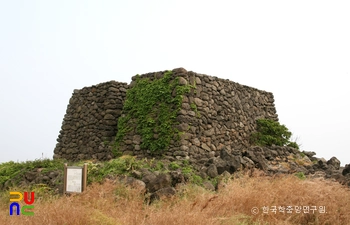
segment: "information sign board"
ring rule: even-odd
[[[67,167],[67,179],[66,192],[74,192],[81,193],[82,191],[82,174],[83,168],[81,167]]]
[[[87,164],[85,163],[83,167],[75,166],[67,166],[67,164],[64,165],[64,188],[63,192],[66,193],[80,193],[86,190],[87,176]]]

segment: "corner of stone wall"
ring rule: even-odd
[[[117,123],[118,119],[121,114],[128,84],[114,81],[110,81],[89,87],[85,87],[80,90],[74,90],[65,114],[60,133],[57,140],[57,144],[54,150],[54,158],[62,158],[74,161],[86,159],[90,159],[107,160],[112,158],[112,154],[111,150],[114,139],[117,132]]]
[[[249,138],[251,133],[256,130],[256,120],[262,118],[278,120],[274,103],[274,98],[272,93],[263,91],[236,83],[231,81],[189,71],[182,70],[178,75],[194,87],[188,95],[184,96],[183,103],[177,119],[180,124],[178,129],[185,133],[181,139],[179,146],[174,149],[170,149],[169,155],[176,159],[188,159],[195,164],[202,164],[206,162],[211,158],[219,155],[220,150],[224,148],[231,153],[240,152],[250,147]]]

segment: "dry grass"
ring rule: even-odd
[[[95,184],[89,187],[87,191],[79,195],[41,200],[37,198],[35,202],[34,216],[9,216],[8,206],[10,202],[0,205],[0,224],[24,224],[28,225],[35,224],[57,224],[61,225],[68,224],[145,224],[162,224],[166,225],[177,224],[311,224],[349,224],[350,218],[350,190],[334,182],[318,180],[301,180],[293,176],[287,176],[272,178],[260,176],[250,177],[245,175],[241,178],[235,179],[220,187],[219,191],[214,193],[197,186],[185,186],[181,187],[178,194],[171,199],[164,199],[149,205],[145,204],[144,197],[135,190],[129,189],[119,184],[114,184],[108,181],[101,185]],[[277,212],[276,215],[270,211],[267,215],[262,212],[262,206],[326,206],[326,214],[316,212],[307,214],[302,212],[298,214],[294,212],[290,214]],[[252,207],[258,207],[260,211],[257,215],[253,215],[251,211]]]

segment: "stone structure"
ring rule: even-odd
[[[73,94],[69,102],[60,133],[57,140],[58,142],[54,151],[54,158],[62,158],[74,161],[85,159],[90,159],[107,160],[112,158],[111,145],[117,132],[117,123],[118,119],[121,114],[124,100],[126,96],[127,84],[114,81],[110,81],[89,87],[86,87],[80,90],[74,90]]]
[[[134,177],[119,177],[126,185],[138,188],[143,192],[149,192],[149,202],[162,197],[174,195],[176,191],[175,187],[189,180],[188,175],[181,170],[179,165],[186,167],[190,161],[192,167],[196,169],[196,174],[204,179],[218,177],[218,182],[216,186],[207,181],[202,185],[210,190],[216,190],[223,179],[238,171],[245,170],[253,172],[256,168],[261,170],[268,175],[296,173],[300,178],[308,177],[317,179],[322,178],[331,179],[350,187],[350,163],[342,168],[338,159],[334,157],[328,160],[315,157],[315,152],[303,151],[287,146],[271,146],[267,147],[253,146],[249,143],[250,134],[256,130],[256,119],[263,118],[278,121],[274,101],[273,94],[227,80],[187,71],[182,68],[172,70],[172,79],[177,79],[179,85],[191,85],[190,92],[184,95],[181,107],[176,116],[177,123],[173,128],[181,132],[180,140],[172,139],[168,149],[162,156],[161,167],[152,167],[160,171],[152,171],[146,168],[133,169],[130,174]],[[113,150],[118,129],[118,119],[125,115],[127,107],[123,108],[124,104],[127,99],[127,90],[136,86],[136,76],[129,85],[114,81],[99,84],[74,91],[68,106],[54,152],[54,158],[62,158],[71,161],[94,159],[101,161],[114,158]],[[62,178],[63,174],[63,168],[56,171],[46,170],[40,167],[29,170],[22,170],[15,176],[0,185],[0,190],[7,190],[14,186],[24,186],[38,184],[45,184],[59,193],[63,192]],[[136,130],[136,124],[132,123],[119,143],[118,151],[127,155],[133,155],[139,158],[154,157],[148,149],[141,149],[142,137]],[[163,77],[166,71],[141,75],[140,78],[157,79]]]
[[[193,86],[190,92],[184,96],[182,106],[177,116],[178,124],[176,128],[183,133],[180,141],[172,141],[164,157],[171,161],[176,160],[187,159],[196,164],[204,164],[212,157],[220,155],[220,150],[224,148],[230,153],[237,154],[250,147],[249,140],[250,135],[256,128],[256,119],[263,118],[278,120],[272,93],[239,84],[231,81],[189,71],[182,68],[172,70],[173,78],[179,77],[180,85],[189,84]],[[107,160],[113,157],[111,151],[113,140],[117,132],[117,121],[122,112],[123,103],[126,96],[126,90],[134,86],[136,77],[133,77],[130,85],[113,81],[74,91],[63,122],[57,145],[54,151],[54,158],[64,158],[70,160],[92,159]],[[139,149],[142,139],[138,133],[128,133],[123,140],[119,150],[124,154],[131,154],[140,157],[148,157],[150,152]],[[139,77],[143,78],[156,79],[162,77],[166,71],[143,74]]]
[[[242,151],[250,146],[249,139],[251,132],[255,131],[256,127],[256,119],[263,118],[278,120],[274,103],[273,94],[243,85],[227,80],[187,71],[182,68],[172,70],[172,78],[179,77],[180,84],[184,85],[189,84],[194,87],[189,94],[184,95],[182,106],[177,118],[179,124],[176,128],[183,133],[179,142],[175,141],[170,145],[165,157],[171,161],[177,159],[188,159],[196,164],[202,164],[214,156],[218,156],[221,149],[225,147],[229,152],[236,151]],[[124,145],[119,149],[125,154],[131,154],[141,157],[147,157],[149,153],[141,150],[140,146],[142,139],[137,133],[129,132],[124,139]],[[141,75],[141,78],[157,79],[164,75],[165,71]],[[133,77],[130,86],[134,85],[136,77]]]

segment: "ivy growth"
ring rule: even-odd
[[[251,138],[251,142],[254,144],[262,146],[270,146],[274,145],[281,146],[289,146],[294,148],[299,149],[299,145],[295,142],[291,142],[290,139],[292,135],[292,134],[285,125],[281,125],[279,122],[267,119],[259,119],[255,122],[257,122],[257,132],[252,133]]]
[[[127,91],[123,111],[125,116],[119,118],[118,123],[118,132],[116,138],[116,143],[115,154],[117,153],[119,144],[127,133],[136,128],[136,133],[141,135],[142,141],[140,147],[144,150],[149,150],[153,154],[158,154],[166,151],[173,137],[180,133],[175,127],[177,114],[181,107],[184,94],[189,92],[191,87],[188,85],[180,85],[178,78],[172,79],[172,71],[167,71],[162,78],[151,80],[148,78],[141,78],[138,74],[136,77],[136,82],[135,86]]]
[[[200,117],[200,112],[199,112],[195,103],[191,103],[190,106],[193,111],[194,109],[194,113],[195,112],[197,117]]]

